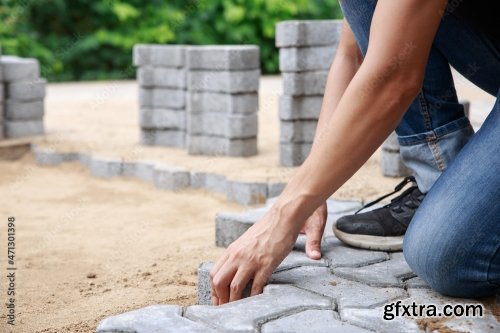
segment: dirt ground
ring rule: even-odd
[[[226,201],[224,196],[199,190],[186,190],[175,193],[156,190],[150,185],[126,178],[103,180],[91,177],[86,169],[75,163],[52,167],[38,167],[29,154],[17,161],[0,161],[0,206],[1,230],[0,253],[6,253],[7,217],[16,217],[16,301],[17,323],[14,329],[6,326],[5,307],[0,312],[0,332],[94,332],[97,323],[106,316],[156,303],[188,305],[196,302],[196,270],[199,262],[216,259],[223,251],[214,245],[214,215],[220,211],[240,211],[247,208]],[[295,169],[277,167],[277,147],[279,131],[277,113],[277,97],[281,90],[278,78],[269,78],[262,81],[259,142],[260,155],[246,159],[191,157],[181,150],[164,148],[142,147],[137,144],[138,133],[135,82],[51,84],[48,90],[46,121],[48,136],[34,140],[39,144],[63,150],[87,151],[130,159],[151,159],[198,170],[215,170],[231,177],[254,179],[273,179],[286,181]],[[398,180],[380,177],[377,152],[365,165],[335,196],[339,198],[369,199],[391,190]],[[478,100],[478,115],[489,107],[492,99],[464,84],[458,86],[464,97]],[[6,279],[2,276],[0,291],[5,292]],[[0,268],[4,273],[7,263],[4,256]]]

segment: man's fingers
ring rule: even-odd
[[[254,271],[252,270],[240,267],[234,276],[233,280],[230,284],[230,293],[229,302],[235,301],[241,299],[244,290],[251,279],[253,275]]]
[[[268,276],[267,275],[264,271],[259,271],[254,277],[251,290],[251,296],[260,295],[263,291],[264,286],[266,285]]]
[[[306,235],[306,253],[308,257],[312,259],[317,260],[321,258],[321,242],[325,226],[325,222],[322,217],[316,217],[320,220],[315,221],[315,223],[311,223],[307,230]]]
[[[236,273],[237,267],[226,267],[229,265],[225,265],[219,269],[219,270],[213,278],[212,283],[212,287],[213,295],[217,297],[219,305],[227,303],[230,295],[229,286],[233,278]]]

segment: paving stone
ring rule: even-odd
[[[305,71],[328,70],[331,66],[336,49],[336,45],[329,45],[327,46],[301,47],[297,48],[293,47],[289,48],[280,48],[279,53],[279,67],[281,72],[300,72]]]
[[[266,201],[268,196],[267,191],[267,183],[249,182],[229,180],[227,186],[227,200],[232,202],[236,202],[245,205],[264,204]]]
[[[153,88],[154,87],[159,87],[181,89],[185,89],[187,85],[186,74],[186,70],[181,68],[168,68],[148,66],[143,66],[138,69],[137,74],[137,80],[140,86]]]
[[[397,134],[394,132],[392,132],[382,145],[382,149],[389,152],[398,153],[399,155],[400,149],[400,145],[399,143]]]
[[[334,273],[341,277],[375,286],[385,287],[394,286],[402,286],[403,284],[402,280],[415,276],[406,262],[402,252],[392,253],[389,260],[362,267],[342,267],[334,268]]]
[[[279,116],[281,120],[298,120],[302,119],[307,120],[318,120],[321,109],[323,98],[322,96],[301,96],[281,95],[279,102]]]
[[[220,247],[227,247],[251,227],[251,226],[265,215],[267,211],[267,207],[248,210],[241,213],[226,213],[222,212],[216,214],[215,223],[216,245]]]
[[[276,46],[280,48],[282,47],[303,46],[312,46],[338,44],[342,26],[342,20],[302,20],[298,21],[289,21],[279,22],[276,26]]]
[[[317,125],[317,120],[306,120],[284,121],[282,120],[280,123],[280,142],[285,143],[293,142],[296,143],[311,143],[313,142]]]
[[[186,49],[186,45],[163,45],[141,44],[135,44],[133,50],[133,62],[135,66],[141,66],[148,65],[166,67],[172,67],[176,68],[185,66]]]
[[[186,112],[183,110],[174,110],[159,108],[141,108],[139,112],[139,123],[141,128],[150,129],[180,129],[184,130],[186,127]]]
[[[39,147],[33,147],[32,151],[33,151],[35,157],[36,163],[40,165],[44,165],[53,166],[58,165],[64,162],[73,161],[77,161],[79,157],[78,153],[68,152],[58,152],[52,149]]]
[[[42,120],[18,120],[14,121],[6,120],[4,123],[5,137],[10,138],[19,138],[40,135],[44,134],[44,125]]]
[[[303,252],[295,251],[291,251],[289,255],[285,258],[275,270],[275,272],[279,272],[288,270],[299,267],[307,266],[326,267],[328,263],[323,259],[315,260],[310,258]]]
[[[282,74],[283,86],[283,93],[286,95],[296,96],[313,95],[323,95],[325,90],[326,80],[327,82],[328,71],[325,70],[321,71],[295,72],[286,72]]]
[[[332,199],[328,199],[327,202],[328,213],[331,214],[346,213],[350,213],[359,209],[363,206],[362,202],[353,200],[344,200]]]
[[[235,70],[260,69],[260,50],[258,46],[254,45],[212,45],[210,46],[193,46],[188,49],[187,54],[188,69],[225,70]]]
[[[116,159],[96,156],[92,156],[90,160],[90,173],[94,176],[104,178],[110,178],[110,177],[122,175],[123,169],[123,164],[121,159]]]
[[[312,146],[312,143],[280,143],[280,151],[279,153],[280,165],[290,167],[294,166],[298,166],[302,164],[308,156]]]
[[[44,79],[32,79],[34,80],[16,81],[10,82],[7,86],[7,98],[12,99],[10,100],[25,101],[42,100],[46,94],[46,87],[47,81]]]
[[[38,79],[40,70],[38,60],[31,58],[22,58],[14,56],[0,56],[0,64],[2,68],[3,72],[3,81],[7,82]]]
[[[328,298],[312,293],[290,286],[280,286],[270,285],[265,288],[263,294],[215,307],[203,305],[197,305],[188,307],[185,312],[185,317],[196,321],[205,323],[219,331],[238,332],[255,332],[261,324],[275,318],[289,314],[295,313],[301,310],[316,309],[332,309],[332,304]]]
[[[182,89],[158,88],[139,88],[139,103],[140,107],[151,108],[183,109],[185,108],[186,104],[186,91]]]
[[[187,130],[189,134],[197,134],[219,136],[232,139],[252,138],[257,136],[258,130],[258,118],[256,114],[242,115],[236,115],[212,112],[194,114],[188,113]]]
[[[402,160],[401,156],[399,152],[390,152],[382,149],[381,154],[381,161],[380,163],[382,174],[387,177],[405,177],[411,175],[411,171],[405,166]]]
[[[384,310],[381,306],[377,308],[373,309],[346,308],[339,311],[343,321],[347,321],[350,324],[374,331],[379,332],[417,333],[422,331],[420,331],[415,321],[406,320],[402,317],[396,317],[392,320],[384,320]]]
[[[211,295],[212,297],[211,291],[210,276],[210,272],[214,265],[214,262],[204,262],[199,265],[197,273],[198,278],[197,293],[197,305],[212,305]]]
[[[183,130],[165,129],[141,129],[140,134],[140,143],[145,145],[158,146],[165,146],[179,148],[184,148],[186,144],[186,134]]]
[[[140,161],[136,162],[123,162],[123,176],[134,177],[145,182],[150,183],[154,183],[154,171],[155,163],[151,161]]]
[[[10,100],[5,101],[5,116],[7,120],[19,121],[26,120],[38,120],[43,118],[44,114],[44,104],[43,100],[23,102],[24,101]]]
[[[196,333],[215,332],[211,329],[204,325],[182,317],[182,307],[174,305],[154,305],[107,318],[102,321],[97,328],[96,333]]]
[[[288,183],[275,182],[271,182],[269,183],[268,184],[268,197],[276,197],[280,195],[285,188],[287,184]]]
[[[389,260],[389,256],[387,253],[379,251],[372,251],[359,249],[348,246],[343,243],[334,236],[327,236],[322,243],[322,253],[324,258],[329,262],[329,266],[333,268],[348,267],[360,267],[375,264]]]
[[[222,193],[226,194],[227,190],[227,183],[226,178],[224,175],[213,173],[207,172],[203,172],[191,171],[191,187],[196,188],[202,188],[207,190],[211,192],[215,192]]]
[[[411,278],[405,281],[404,284],[407,288],[430,288],[425,281],[423,281],[420,277],[416,276],[418,277]]]
[[[257,154],[257,138],[237,139],[233,139],[204,135],[191,135],[187,137],[187,145],[188,153],[192,155],[202,155],[221,156],[244,157],[252,156]]]
[[[231,93],[238,93],[257,92],[259,88],[260,70],[231,71],[205,71],[203,70],[189,71],[188,76],[188,89],[191,91],[205,91]]]
[[[258,93],[254,92],[248,93],[233,94],[212,92],[205,92],[189,91],[187,94],[187,109],[190,113],[213,112],[220,112],[226,114],[256,113],[259,107],[259,100]]]
[[[337,313],[331,310],[306,310],[295,314],[274,320],[264,324],[261,330],[262,333],[281,333],[285,332],[290,333],[301,333],[305,332],[324,333],[338,332],[347,333],[368,333],[371,332],[363,329],[340,321]]]
[[[5,90],[5,86],[8,86],[6,85],[4,85],[2,81],[1,80],[0,78],[0,102],[3,102],[5,99],[5,93],[4,95]],[[1,72],[1,65],[0,67],[0,74]],[[0,105],[2,105],[3,107],[3,103],[0,103]],[[3,115],[3,110],[2,113]]]
[[[184,189],[190,186],[190,175],[188,171],[178,168],[168,166],[158,165],[154,167],[154,184],[156,188],[174,191]]]
[[[78,160],[82,166],[84,166],[90,169],[92,158],[92,156],[88,154],[84,153],[79,153],[78,156]]]

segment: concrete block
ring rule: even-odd
[[[285,183],[271,182],[269,183],[268,184],[268,197],[276,197],[280,195],[281,193],[285,188],[287,184]]]
[[[285,121],[282,120],[280,123],[280,142],[284,143],[288,143],[292,142],[297,143],[311,143],[313,142],[317,125],[317,121],[313,120],[307,120]]]
[[[265,288],[263,294],[215,307],[203,305],[197,305],[188,307],[185,312],[185,317],[189,319],[207,324],[214,328],[220,332],[257,332],[257,328],[260,323],[289,314],[295,313],[306,308],[314,307],[316,309],[331,309],[331,304],[328,298],[290,286],[282,285],[283,286],[271,285]]]
[[[161,129],[157,130],[145,129],[140,130],[140,143],[145,145],[156,146],[163,146],[179,148],[184,148],[186,140],[186,133],[181,130],[177,130]]]
[[[407,280],[404,282],[405,288],[409,289],[410,288],[425,288],[429,289],[430,287],[428,284],[419,277],[417,276],[418,277],[411,278]]]
[[[386,151],[399,154],[400,149],[400,145],[399,143],[397,134],[394,132],[392,132],[382,145],[382,149]]]
[[[0,121],[0,140],[3,140],[5,138],[5,134],[3,121]]]
[[[214,262],[204,262],[199,265],[197,273],[198,278],[197,293],[197,305],[212,305],[211,295],[212,297],[211,289],[210,276],[210,272],[214,265]]]
[[[302,164],[308,156],[312,146],[312,143],[280,143],[280,165],[290,167],[294,166],[298,166]]]
[[[188,153],[192,155],[228,156],[237,157],[245,157],[252,156],[257,154],[257,138],[237,139],[233,139],[203,135],[191,135],[187,137],[187,145]]]
[[[122,175],[123,169],[123,164],[121,159],[117,159],[101,157],[97,156],[92,156],[90,162],[90,172],[93,176],[103,178],[108,178],[116,176]]]
[[[256,113],[259,107],[259,98],[257,92],[249,93],[233,94],[210,92],[203,92],[189,91],[187,94],[187,111],[190,113],[215,112],[219,112],[227,114]]]
[[[186,104],[186,91],[182,89],[158,88],[147,89],[145,88],[139,88],[139,103],[140,107],[151,108],[183,109],[185,108]]]
[[[323,100],[323,96],[308,96],[296,97],[288,95],[281,95],[279,102],[279,116],[281,120],[318,120]]]
[[[286,72],[282,74],[283,86],[283,92],[285,95],[298,96],[302,96],[307,95],[312,96],[323,95],[325,90],[328,73],[327,69],[322,71],[298,72]]]
[[[192,46],[187,51],[187,68],[192,69],[217,70],[221,71],[234,70],[260,69],[260,50],[258,46],[254,45],[211,45],[209,46]]]
[[[148,161],[139,161],[137,162],[123,162],[123,176],[129,177],[133,177],[148,183],[154,183],[154,169],[155,165],[154,162]]]
[[[220,136],[232,139],[240,139],[257,137],[258,131],[258,118],[256,114],[238,115],[210,112],[206,113],[189,113],[187,119],[187,131],[190,135],[197,134],[215,136]]]
[[[402,160],[401,156],[399,152],[390,152],[382,149],[381,154],[381,159],[380,163],[382,174],[387,177],[403,177],[411,175],[411,171],[405,166]]]
[[[345,321],[353,325],[361,327],[377,332],[389,332],[412,333],[422,332],[419,328],[415,321],[408,320],[404,317],[396,317],[392,320],[384,320],[384,311],[382,307],[380,307],[373,309],[365,309],[351,308],[341,309],[340,312],[341,318]]]
[[[69,152],[58,152],[52,149],[39,147],[33,147],[32,150],[37,164],[42,165],[53,166],[58,165],[64,162],[75,161],[79,160],[79,156],[77,153]]]
[[[337,214],[342,213],[346,214],[349,213],[353,213],[357,210],[361,208],[363,206],[361,201],[349,200],[343,200],[333,199],[331,198],[326,201],[327,205],[328,213],[331,214]]]
[[[137,74],[137,79],[140,86],[152,88],[155,87],[173,88],[176,89],[186,89],[186,73],[185,69],[179,68],[168,68],[148,66],[143,66],[138,69]]]
[[[95,333],[186,333],[195,333],[216,332],[205,325],[187,319],[182,316],[182,307],[174,305],[154,305],[106,318],[100,322]]]
[[[230,93],[240,93],[257,92],[259,88],[260,69],[254,70],[228,71],[216,71],[192,70],[188,72],[188,89],[191,91],[204,91]]]
[[[142,44],[136,44],[133,49],[133,62],[135,66],[143,66],[147,65],[178,68],[185,66],[186,49],[186,45],[164,45]]]
[[[298,21],[289,21],[279,22],[276,26],[276,47],[293,47],[314,46],[338,44],[342,27],[342,20],[302,20]]]
[[[38,79],[40,71],[39,64],[38,60],[31,58],[21,58],[14,56],[0,56],[0,64],[2,68],[3,72],[3,81],[7,82]]]
[[[180,129],[185,130],[186,126],[186,112],[183,110],[173,110],[161,108],[141,108],[139,112],[139,123],[141,127],[147,129]]]
[[[154,169],[154,184],[156,188],[161,189],[175,191],[179,190],[184,189],[190,186],[190,176],[189,172],[180,168],[173,167],[167,166],[163,166],[157,165]]]
[[[8,120],[12,120],[16,121],[21,120],[38,120],[43,119],[44,113],[44,104],[43,100],[31,101],[23,102],[25,101],[10,100],[10,99],[5,102],[5,118]]]
[[[281,48],[279,56],[279,66],[281,72],[298,72],[305,71],[328,70],[332,63],[336,50],[337,45],[329,45],[327,46],[304,47],[300,48]]]
[[[89,154],[85,153],[79,153],[78,156],[78,160],[82,166],[86,167],[86,168],[90,169],[92,158],[93,157]]]
[[[277,272],[289,270],[294,268],[308,266],[323,267],[327,267],[327,262],[323,259],[315,260],[308,258],[304,251],[291,251],[288,255],[280,264],[274,271]]]
[[[239,213],[218,213],[215,218],[216,240],[216,245],[220,247],[227,247],[244,233],[249,228],[266,214],[268,208],[258,208]]]
[[[5,99],[5,95],[4,90],[5,92],[5,86],[1,80],[0,78],[0,102],[3,102]],[[0,67],[0,74],[1,72],[1,65]],[[3,103],[0,103],[0,105],[3,105]]]
[[[323,257],[328,261],[330,268],[345,267],[361,267],[389,260],[389,256],[387,253],[379,251],[371,251],[359,249],[347,246],[334,236],[324,237],[322,244],[322,251]]]
[[[42,120],[25,120],[13,121],[7,120],[4,122],[5,138],[19,138],[40,135],[44,134],[44,125]]]
[[[32,80],[16,81],[10,82],[7,86],[7,98],[12,100],[21,101],[28,101],[43,100],[46,95],[46,87],[47,81],[44,79],[34,79]]]
[[[204,172],[192,171],[191,174],[191,187],[196,188],[202,188],[207,190],[211,192],[224,193],[224,195],[227,191],[227,183],[226,178],[224,175],[213,173],[208,172]]]
[[[264,204],[266,201],[268,196],[267,187],[268,187],[267,183],[248,182],[229,180],[228,182],[227,199],[228,201],[235,202],[245,205]]]

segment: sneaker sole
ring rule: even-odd
[[[354,247],[371,250],[384,251],[394,252],[395,251],[401,251],[403,247],[403,240],[404,236],[394,236],[386,237],[366,235],[349,234],[341,231],[336,228],[336,225],[333,225],[333,232],[337,238],[345,243]]]

